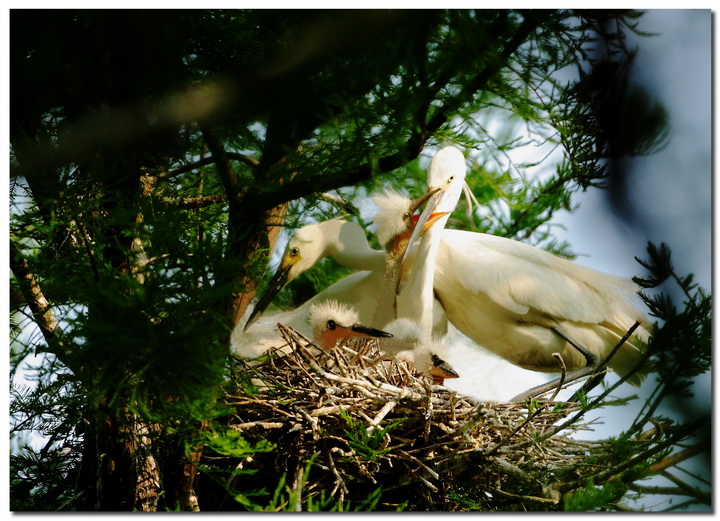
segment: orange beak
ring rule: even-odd
[[[432,212],[420,231],[418,235],[424,235],[430,227],[442,217],[449,214],[451,212]],[[422,215],[418,214],[412,216],[413,225],[416,226],[421,216]]]
[[[451,212],[442,212],[438,213],[433,211],[439,204],[445,191],[439,187],[428,191],[426,195],[426,207],[417,219],[413,218],[414,226],[412,227],[412,233],[409,240],[407,248],[403,256],[402,261],[404,262],[414,242],[423,234],[441,217],[446,215]]]

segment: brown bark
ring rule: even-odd
[[[22,255],[18,247],[10,240],[10,266],[18,282],[25,301],[29,306],[35,321],[42,333],[45,339],[51,347],[55,346],[60,347],[58,335],[59,331],[57,320],[50,308],[49,302],[43,293],[39,284],[31,270],[27,261]]]

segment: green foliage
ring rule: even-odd
[[[270,452],[274,450],[273,444],[265,440],[253,445],[247,442],[239,432],[232,430],[228,430],[221,432],[214,431],[210,432],[202,432],[201,440],[203,444],[213,451],[226,456],[242,459],[257,453]]]
[[[584,487],[577,490],[570,494],[566,494],[563,499],[563,507],[565,511],[579,512],[600,511],[607,511],[607,505],[612,504],[619,500],[627,491],[627,487],[621,482],[608,482],[604,483],[600,486],[596,486],[591,477]]]
[[[239,462],[231,466],[226,466],[209,463],[198,465],[199,470],[223,490],[230,497],[240,505],[249,510],[255,510],[259,508],[257,502],[268,496],[268,492],[263,488],[237,490],[231,485],[239,476],[251,476],[257,474],[257,469],[252,467],[252,460],[259,455],[275,451],[275,446],[267,440],[262,440],[256,443],[249,442],[237,431],[230,429],[224,429],[220,426],[213,426],[210,430],[201,432],[192,440],[194,444],[201,446],[206,454],[212,454],[211,461],[223,457],[224,461]]]
[[[349,445],[362,457],[371,461],[377,461],[378,457],[389,450],[381,448],[382,443],[387,433],[405,421],[405,417],[391,422],[382,428],[375,428],[370,431],[364,424],[356,420],[347,412],[341,409],[340,413],[343,419],[347,422],[349,429],[344,429]]]
[[[661,320],[654,333],[649,348],[654,355],[654,362],[663,385],[668,387],[666,392],[686,397],[692,396],[690,388],[693,384],[693,378],[710,370],[712,353],[712,300],[709,294],[695,283],[693,274],[682,277],[677,274],[673,266],[669,247],[663,243],[659,248],[650,242],[647,248],[648,260],[637,259],[649,272],[648,276],[633,279],[643,288],[652,288],[660,285],[669,279],[673,280],[679,288],[683,306],[679,308],[669,292],[652,295],[642,293],[642,298],[653,316]]]
[[[303,468],[302,475],[292,488],[286,484],[287,475],[283,474],[273,495],[266,506],[254,505],[253,511],[297,511],[301,510],[309,512],[361,512],[374,511],[381,498],[381,488],[377,488],[370,492],[366,499],[359,501],[353,505],[351,501],[339,499],[323,490],[316,492],[305,492],[305,487],[308,482],[309,476],[315,460],[316,454],[310,457]],[[402,505],[397,508],[398,511],[403,510],[404,506]]]
[[[416,196],[424,191],[426,158],[420,152],[451,143],[464,149],[470,168],[468,184],[481,206],[461,203],[449,225],[516,238],[571,257],[570,247],[553,239],[552,218],[558,210],[574,210],[573,193],[606,183],[606,158],[647,153],[662,147],[668,132],[666,112],[628,79],[633,54],[625,48],[624,31],[635,31],[639,13],[628,11],[449,10],[379,11],[227,10],[161,11],[15,10],[11,14],[11,206],[10,237],[38,286],[30,291],[15,264],[10,288],[24,297],[11,308],[11,376],[16,377],[28,357],[39,353],[33,389],[11,389],[11,436],[16,447],[10,467],[13,509],[131,509],[123,494],[132,496],[134,464],[122,459],[122,444],[104,429],[115,421],[122,432],[157,421],[157,457],[166,476],[177,474],[178,454],[197,443],[227,463],[268,453],[270,444],[247,444],[238,433],[199,427],[228,413],[215,399],[233,385],[253,387],[253,372],[230,368],[228,341],[240,295],[258,288],[274,246],[267,233],[271,210],[290,231],[305,223],[343,215],[368,229],[372,219],[366,196],[388,186]],[[656,398],[689,395],[693,376],[709,370],[711,298],[691,280],[675,276],[666,248],[648,250],[646,288],[673,277],[684,296],[681,308],[667,296],[645,297],[652,314],[664,322],[655,330],[649,352],[663,382]],[[349,510],[371,510],[377,507],[382,486],[352,506],[326,493],[274,483],[238,491],[228,485],[240,470],[207,465],[202,470],[243,508],[253,510],[275,489],[266,509]],[[296,305],[348,273],[329,260],[306,273],[280,295],[279,305]],[[373,462],[383,454],[383,437],[403,420],[370,431],[348,416],[346,434],[353,449]],[[175,490],[161,490],[160,508],[175,508],[185,484],[175,483]],[[49,440],[41,451],[26,447],[26,434],[39,430]],[[638,430],[653,417],[657,405],[651,402],[633,427]],[[96,456],[104,455],[120,468],[109,478]],[[613,401],[582,396],[587,409]],[[329,203],[325,192],[343,197],[348,204]],[[26,305],[48,303],[40,314]],[[207,510],[223,503],[214,497]]]
[[[67,480],[71,478],[74,469],[79,463],[78,454],[72,454],[70,449],[49,442],[42,450],[36,450],[28,445],[23,446],[22,450],[10,455],[9,463],[10,483],[12,494],[10,500],[10,509],[14,511],[43,511],[64,510],[63,506],[71,501],[72,491],[67,485]]]

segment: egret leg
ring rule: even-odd
[[[532,388],[512,398],[510,402],[523,402],[527,399],[552,390],[556,388],[561,384],[567,384],[592,374],[598,369],[600,362],[599,357],[574,340],[559,326],[555,326],[550,329],[566,341],[583,355],[586,359],[586,363],[585,367],[572,371],[564,376],[553,380],[547,383]]]

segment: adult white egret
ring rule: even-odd
[[[246,331],[269,305],[284,286],[323,258],[331,257],[341,265],[354,269],[375,272],[382,272],[385,264],[385,252],[371,248],[367,240],[364,230],[356,222],[339,219],[330,220],[309,224],[297,230],[287,243],[279,265],[266,290],[258,299],[244,327]]]
[[[607,365],[623,376],[635,366],[643,355],[632,339],[647,340],[646,316],[633,305],[637,288],[633,282],[586,268],[521,242],[479,233],[455,230],[439,230],[441,221],[425,234],[416,252],[412,270],[425,270],[424,278],[415,277],[416,284],[402,290],[404,306],[414,306],[425,314],[430,303],[426,283],[431,277],[435,296],[440,302],[453,325],[472,340],[518,366],[540,372],[559,372],[559,363],[553,354],[558,353],[569,371],[566,382],[594,373],[600,363],[615,347],[636,321],[643,325],[636,329],[630,341],[625,341]],[[457,204],[466,166],[459,150],[450,147],[438,152],[428,171],[428,187],[446,187],[428,202],[418,225],[432,212],[446,211]],[[554,381],[517,396],[516,401],[550,389],[556,385]],[[629,381],[637,386],[644,376],[637,372]]]
[[[417,248],[409,276],[397,296],[398,318],[410,318],[421,327],[424,337],[429,340],[433,333],[433,327],[437,322],[437,316],[442,314],[434,297],[433,285],[435,261],[439,246],[440,237],[450,215],[457,205],[464,187],[467,168],[463,154],[456,147],[445,147],[436,153],[432,159],[428,168],[428,192],[433,194],[418,221],[418,226],[425,228],[425,223],[430,222],[433,215],[435,222],[424,233]],[[414,233],[410,239],[411,243],[418,234]],[[383,230],[378,229],[378,234],[384,234]]]
[[[359,337],[372,338],[391,338],[393,334],[360,324],[357,313],[348,306],[333,300],[327,300],[315,304],[298,313],[286,312],[277,313],[257,322],[247,332],[238,325],[233,331],[231,337],[232,350],[234,355],[241,358],[256,358],[277,347],[283,343],[275,325],[279,322],[292,327],[307,337],[312,339],[319,347],[326,351],[332,349],[338,341],[349,338]]]
[[[288,242],[277,270],[264,293],[259,298],[244,327],[246,331],[268,306],[283,287],[296,277],[322,259],[329,256],[343,266],[366,271],[348,276],[306,302],[307,307],[330,298],[344,303],[358,312],[361,321],[370,324],[375,313],[379,289],[383,284],[387,252],[371,248],[363,230],[357,223],[338,219],[331,220],[310,224],[300,228]],[[397,216],[400,223],[387,221],[383,223],[389,246],[393,252],[406,244],[414,229],[413,213],[435,192],[430,192],[414,200],[403,198],[403,208]],[[433,217],[429,215],[425,225],[425,229],[432,225]]]

